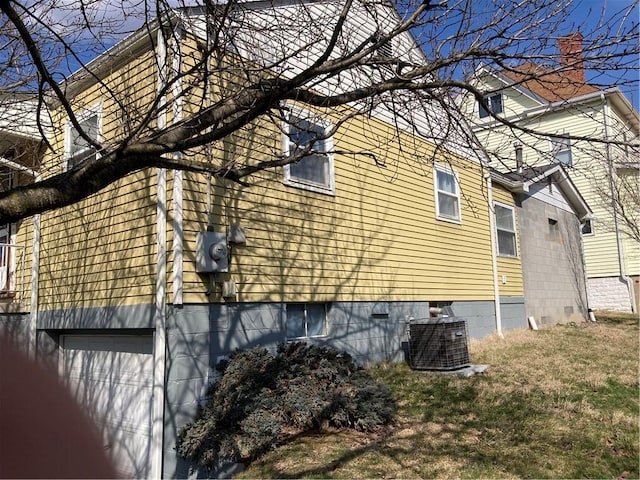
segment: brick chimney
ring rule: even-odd
[[[565,70],[563,73],[573,81],[581,84],[585,83],[585,76],[583,60],[583,35],[579,32],[575,32],[558,39],[560,55],[560,64]]]

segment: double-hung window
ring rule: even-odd
[[[460,199],[460,194],[457,176],[455,171],[449,168],[437,164],[434,169],[434,180],[436,207],[436,214],[438,219],[459,223],[461,222]]]
[[[551,153],[554,161],[568,166],[572,166],[572,160],[571,143],[569,138],[553,137],[551,139]]]
[[[71,169],[83,162],[88,160],[95,159],[97,155],[97,149],[87,139],[82,136],[77,128],[69,121],[66,131],[66,158],[67,170]],[[78,123],[81,130],[88,137],[96,143],[99,141],[100,129],[100,117],[98,108],[94,108],[83,113],[77,117]]]
[[[511,207],[506,205],[494,204],[498,250],[498,256],[517,257],[517,251],[514,209]]]
[[[315,118],[309,113],[305,114],[291,115],[285,127],[285,134],[283,138],[284,154],[288,156],[298,155],[305,150],[309,151],[301,159],[284,167],[284,184],[313,191],[333,195],[335,190],[334,168],[332,150],[332,141],[328,134],[330,130],[330,125]]]
[[[327,303],[309,303],[307,304],[286,304],[286,335],[287,339],[295,339],[326,336]]]
[[[489,116],[491,114],[488,112],[493,112],[494,114],[498,114],[503,112],[503,98],[501,93],[485,96],[484,101],[488,107],[486,109],[482,102],[478,102],[478,110],[479,118],[483,119]]]

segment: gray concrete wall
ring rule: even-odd
[[[533,316],[540,325],[572,321],[584,321],[587,316],[587,300],[579,221],[576,215],[532,197],[523,195],[519,197],[520,243],[524,281],[526,316]],[[549,219],[557,220],[555,232],[550,228]]]
[[[189,463],[179,458],[175,449],[180,428],[195,418],[199,404],[205,402],[208,387],[216,377],[215,365],[236,349],[263,346],[274,352],[278,344],[285,341],[285,305],[274,303],[253,304],[224,304],[169,306],[167,314],[167,346],[164,451],[164,478],[179,478],[208,476],[209,472],[191,471]],[[309,339],[313,343],[330,346],[349,353],[361,364],[383,361],[403,361],[407,324],[409,318],[427,318],[429,314],[429,302],[419,302],[335,302],[330,304],[328,314],[328,331],[325,337]],[[152,325],[153,313],[152,304],[113,308],[92,308],[40,313],[38,323],[39,355],[55,363],[58,339],[60,332],[126,333]],[[450,303],[453,314],[467,320],[470,337],[480,338],[495,332],[494,304],[490,301],[462,301]],[[521,326],[524,309],[523,298],[501,298],[504,327]]]
[[[0,338],[20,348],[26,347],[29,341],[28,334],[28,330],[29,314],[15,313],[8,313],[4,314],[0,314]]]
[[[190,470],[190,465],[176,455],[175,446],[179,429],[194,418],[200,402],[204,402],[207,388],[216,376],[215,365],[235,349],[262,346],[274,351],[278,344],[285,341],[285,305],[273,303],[237,304],[186,305],[180,308],[170,307],[167,322],[168,357],[167,363],[164,447],[164,473],[165,477],[192,478],[206,473]],[[326,337],[309,339],[308,343],[330,346],[349,353],[361,364],[382,361],[403,361],[408,318],[429,318],[429,302],[333,302],[328,311],[328,333]],[[494,302],[486,301],[451,302],[453,314],[468,320],[469,337],[480,338],[495,332]],[[505,329],[525,326],[523,297],[503,297],[502,302],[503,325]]]
[[[101,329],[142,328],[154,328],[154,312],[155,306],[151,304],[142,304],[138,305],[126,305],[110,307],[87,307],[59,310],[42,311],[38,312],[37,328],[41,330],[52,329]]]

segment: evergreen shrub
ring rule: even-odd
[[[388,387],[376,381],[347,354],[327,347],[298,343],[279,344],[275,357],[263,348],[240,350],[231,355],[230,359],[219,366],[223,377],[213,386],[209,401],[199,412],[195,420],[181,429],[178,441],[178,451],[180,455],[208,468],[213,468],[221,461],[250,461],[294,435],[307,431],[318,429],[325,425],[362,431],[371,431],[392,421],[395,413],[395,405]]]

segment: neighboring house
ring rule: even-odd
[[[0,225],[0,315],[3,319],[0,323],[0,334],[16,342],[28,345],[28,331],[31,296],[34,226],[38,222],[31,218],[15,223]],[[29,95],[1,93],[0,98],[0,192],[32,182],[37,176],[42,153],[42,136],[36,125],[37,100]]]
[[[498,238],[498,255],[506,257],[520,256],[523,268],[526,315],[533,318],[537,325],[545,325],[584,320],[588,315],[586,276],[580,230],[581,224],[591,218],[591,211],[571,180],[562,164],[555,163],[546,167],[525,169],[506,174],[493,171],[491,175],[494,183],[501,185],[514,194],[516,209],[507,204],[495,203]],[[519,232],[519,251],[515,232]],[[519,228],[516,228],[515,217],[519,218]]]
[[[590,308],[629,311],[637,311],[640,268],[640,246],[637,235],[633,238],[631,224],[637,229],[640,212],[638,197],[640,163],[638,153],[640,123],[638,114],[618,88],[602,90],[586,82],[582,61],[582,35],[575,33],[560,39],[560,66],[554,69],[530,63],[515,66],[507,70],[497,71],[482,66],[475,72],[474,79],[479,90],[487,92],[486,98],[487,108],[527,131],[505,126],[490,115],[485,108],[469,96],[463,99],[462,108],[472,124],[477,138],[492,157],[494,168],[505,172],[517,170],[515,150],[522,147],[521,166],[529,168],[545,166],[552,162],[564,164],[571,178],[593,211],[593,219],[584,218],[581,229],[584,243]],[[612,206],[617,196],[616,213]]]
[[[410,130],[398,132],[381,106],[366,116],[353,116],[319,146],[319,152],[285,168],[266,170],[248,179],[249,187],[195,173],[163,170],[137,172],[82,202],[23,221],[13,244],[24,245],[26,282],[16,307],[41,358],[55,362],[81,402],[89,406],[124,477],[185,477],[190,465],[176,457],[175,444],[179,428],[192,419],[215,374],[213,367],[235,349],[297,340],[325,344],[348,352],[362,362],[402,359],[408,319],[430,317],[430,307],[449,306],[454,315],[467,319],[470,336],[480,337],[509,328],[526,327],[526,314],[561,320],[585,313],[576,268],[576,291],[544,310],[524,299],[523,258],[542,264],[538,248],[547,249],[568,265],[578,258],[576,251],[562,257],[562,245],[551,232],[536,240],[548,217],[574,224],[589,213],[561,169],[549,169],[533,179],[489,174],[484,160],[455,145],[455,125],[435,160],[414,169],[413,159],[433,158],[434,144]],[[199,11],[175,19],[182,24],[171,48],[181,55],[167,59],[160,34],[152,43],[147,30],[127,38],[93,63],[95,77],[72,78],[66,87],[85,130],[101,139],[118,139],[128,110],[151,100],[163,80],[156,66],[184,71],[197,50]],[[291,103],[290,124],[282,125],[263,120],[198,154],[219,160],[234,158],[271,158],[296,148],[292,141],[310,130],[323,132],[335,122],[335,111],[303,109]],[[63,163],[49,151],[28,178],[56,173],[98,154],[81,138],[58,106],[51,105],[52,124],[49,139],[54,152],[64,152]],[[429,115],[438,115],[437,105],[422,113],[422,132],[444,127],[441,120],[430,122]],[[280,7],[257,4],[255,13],[271,18],[274,8],[299,8],[284,1]],[[409,34],[401,36],[407,55],[421,55]],[[127,102],[116,103],[94,79],[99,78]],[[173,119],[158,115],[158,124],[181,119],[181,110],[176,104]],[[218,272],[213,274],[209,246],[218,254]],[[23,145],[38,145],[38,134],[30,132]],[[312,2],[307,8],[333,8],[333,4]],[[363,149],[382,161],[357,157]],[[543,193],[537,185],[552,185],[552,192]],[[359,17],[356,32],[368,25]],[[551,275],[559,264],[544,266]],[[185,88],[185,110],[190,99]],[[561,287],[570,292],[569,280]]]

